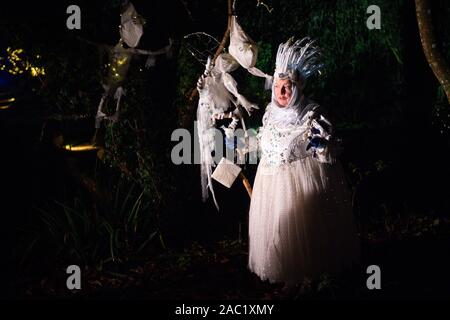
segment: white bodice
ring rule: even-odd
[[[306,150],[309,143],[308,137],[315,136],[327,137],[327,141],[330,138],[327,132],[323,130],[318,134],[312,134],[312,127],[316,128],[318,124],[314,119],[320,115],[314,112],[315,107],[311,106],[310,111],[305,112],[295,123],[285,124],[276,123],[269,120],[270,117],[267,111],[263,118],[263,127],[260,127],[258,135],[258,146],[261,157],[261,162],[266,165],[277,166],[289,163],[301,159],[312,156],[321,162],[327,162],[331,161],[328,147],[322,148],[310,148]]]
[[[302,158],[296,156],[295,148],[300,148],[306,144],[304,144],[307,140],[307,131],[308,127],[306,123],[300,126],[290,125],[286,127],[280,127],[270,123],[260,128],[259,137],[259,145],[261,153],[261,158],[266,163],[270,165],[281,165]],[[301,155],[307,156],[306,152]]]

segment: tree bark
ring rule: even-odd
[[[447,97],[449,104],[450,102],[450,73],[449,68],[443,57],[437,47],[437,42],[435,37],[431,19],[431,10],[429,0],[415,0],[416,10],[416,15],[418,24],[422,47],[427,60],[434,74],[443,88]]]

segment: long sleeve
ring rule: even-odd
[[[307,146],[307,150],[311,152],[313,157],[318,161],[324,163],[333,163],[337,155],[336,142],[333,135],[333,127],[329,120],[324,116],[319,107],[315,108],[311,117],[308,133],[308,138],[309,142]]]

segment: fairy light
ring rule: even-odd
[[[99,149],[99,147],[95,145],[91,144],[86,144],[74,145],[66,144],[68,145],[64,145],[63,148],[68,151],[74,152],[78,152],[95,150]]]
[[[11,98],[5,99],[0,100],[0,110],[5,110],[10,108],[11,106],[11,102],[12,104],[15,100],[16,102],[16,98],[12,97]]]
[[[124,64],[126,62],[127,58],[126,56],[122,58],[118,58],[117,61],[117,65],[120,66]]]
[[[0,104],[14,102],[16,100],[13,96],[12,98],[1,100],[0,99]]]
[[[24,52],[24,50],[20,48],[18,49],[13,49],[9,46],[6,50],[7,54],[6,60],[5,58],[0,57],[0,71],[6,71],[13,75],[17,75],[24,74],[25,72],[29,73],[33,77],[37,77],[41,75],[45,75],[45,70],[43,67],[39,67],[32,65],[29,61],[22,58],[21,56]],[[39,59],[41,55],[37,55],[36,58]]]
[[[31,71],[31,75],[34,77],[36,77],[40,75],[45,75],[45,70],[43,68],[35,67],[31,67],[30,69]]]

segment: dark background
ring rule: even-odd
[[[196,31],[204,31],[221,40],[227,22],[226,1],[133,1],[137,10],[147,21],[139,48],[155,50],[167,45],[169,36],[174,40],[173,56],[158,56],[155,67],[147,71],[143,57],[134,59],[124,86],[128,91],[124,104],[124,119],[137,119],[139,134],[123,123],[103,132],[105,160],[100,161],[95,152],[76,154],[62,151],[53,144],[54,137],[63,136],[66,142],[81,143],[91,138],[94,132],[93,120],[102,92],[101,81],[107,56],[102,48],[91,43],[113,46],[118,40],[120,1],[42,1],[30,3],[10,2],[2,4],[0,15],[0,56],[4,56],[6,47],[23,48],[30,59],[40,53],[46,73],[42,83],[26,76],[14,77],[2,72],[1,90],[19,98],[10,110],[0,110],[1,180],[4,190],[1,205],[2,284],[7,286],[5,297],[57,296],[60,292],[54,284],[42,285],[41,281],[70,263],[117,272],[124,265],[137,265],[171,250],[183,250],[197,243],[207,247],[223,239],[239,239],[239,224],[244,248],[249,200],[242,185],[236,183],[230,190],[214,184],[222,212],[216,212],[212,201],[201,203],[199,165],[173,165],[170,160],[172,130],[184,126],[192,132],[195,107],[187,98],[204,68],[187,52],[183,36]],[[270,13],[254,1],[237,1],[236,12],[243,27],[260,46],[258,67],[271,74],[278,44],[291,36],[311,36],[317,39],[325,54],[325,74],[307,85],[306,92],[328,110],[344,147],[341,159],[354,195],[354,207],[364,251],[364,265],[380,264],[388,270],[387,298],[410,297],[448,298],[448,257],[449,234],[448,159],[450,114],[447,103],[423,54],[412,1],[378,1],[382,14],[381,30],[368,30],[365,25],[367,1],[284,1],[265,2],[275,10]],[[270,94],[264,91],[262,82],[239,69],[234,75],[241,91],[249,100],[256,101],[261,108],[249,122],[251,127],[258,128]],[[450,8],[446,0],[432,2],[433,21],[441,53],[450,61]],[[137,200],[141,191],[144,199],[137,232],[130,234],[123,221],[134,206],[127,199]],[[81,6],[82,30],[71,31],[66,28],[66,9],[71,3]],[[72,210],[84,216],[75,227],[64,217]],[[247,165],[244,169],[252,183],[257,166]],[[80,120],[58,120],[58,116],[81,115],[86,116]],[[105,221],[118,233],[113,245]],[[86,176],[95,182],[97,193],[86,187]],[[111,206],[113,202],[128,203],[123,211]],[[156,236],[143,247],[144,240],[156,230]],[[119,261],[109,260],[113,246]],[[44,219],[57,230],[52,234]],[[237,268],[245,270],[245,258]],[[124,173],[123,163],[131,174]]]

